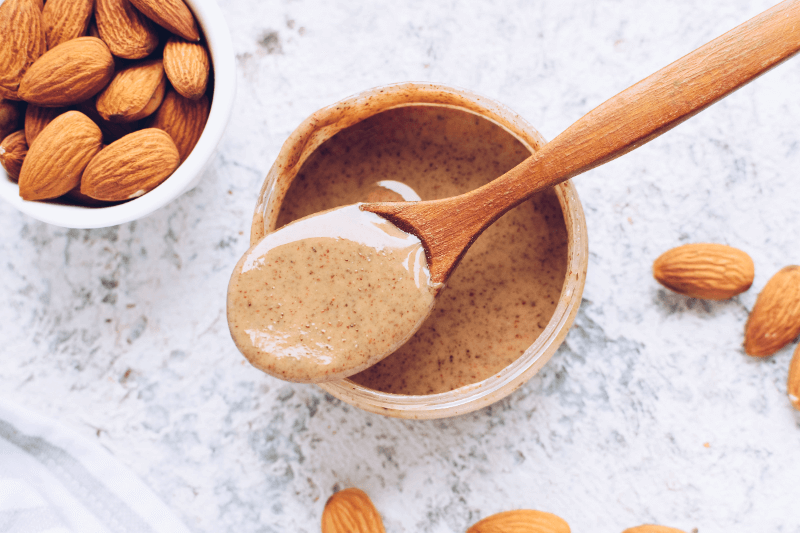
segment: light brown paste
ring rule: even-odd
[[[444,392],[488,378],[516,360],[542,332],[554,312],[567,271],[567,233],[558,199],[552,191],[545,191],[506,214],[478,238],[439,295],[432,315],[406,344],[383,361],[352,377],[352,381],[382,391],[403,394],[427,394]],[[277,227],[326,209],[362,201],[399,201],[400,195],[375,183],[388,179],[409,185],[424,200],[443,198],[473,190],[511,169],[531,153],[506,130],[477,115],[450,108],[430,106],[411,106],[385,111],[336,134],[317,149],[305,163],[286,195]]]

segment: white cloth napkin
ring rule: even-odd
[[[65,428],[60,424],[0,398],[0,533],[190,533],[186,527],[145,484],[101,446]]]

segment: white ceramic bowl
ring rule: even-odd
[[[24,213],[41,221],[62,227],[77,228],[96,228],[114,226],[141,218],[164,206],[196,185],[202,175],[204,169],[210,161],[227,125],[232,109],[235,93],[235,59],[230,34],[221,10],[214,0],[185,0],[195,16],[206,38],[212,60],[214,87],[213,98],[208,121],[200,139],[190,155],[169,178],[149,193],[125,203],[107,207],[93,208],[38,201],[24,201],[19,197],[17,184],[11,181],[0,165],[0,197]]]

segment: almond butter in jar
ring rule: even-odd
[[[588,255],[585,222],[580,202],[570,181],[538,195],[509,212],[477,239],[439,296],[432,315],[408,343],[380,363],[348,379],[320,384],[330,394],[367,411],[403,418],[442,418],[471,412],[505,397],[535,374],[546,363],[564,339],[578,309],[583,288]],[[259,240],[264,234],[311,213],[358,202],[446,198],[477,188],[515,166],[545,143],[536,130],[504,106],[464,90],[426,83],[406,83],[375,88],[320,110],[306,120],[286,141],[262,188],[251,231],[251,244]]]

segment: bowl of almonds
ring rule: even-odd
[[[148,215],[195,186],[221,138],[230,116],[235,92],[235,64],[230,35],[219,7],[211,0],[3,0],[0,9],[0,197],[31,217],[62,227],[93,228],[121,224]]]

